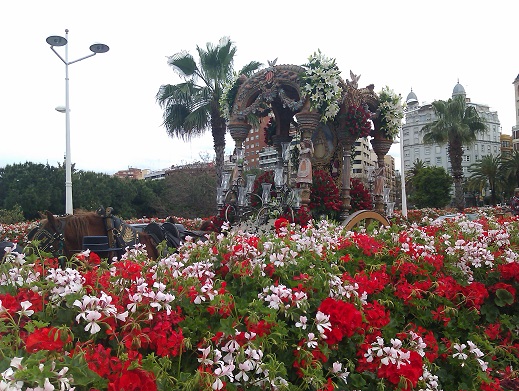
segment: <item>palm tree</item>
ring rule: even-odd
[[[509,155],[503,157],[502,162],[502,167],[506,174],[508,178],[513,179],[514,185],[511,187],[519,187],[519,151],[513,151],[513,153]]]
[[[171,137],[175,136],[185,140],[202,135],[206,130],[211,129],[214,144],[216,172],[220,184],[224,161],[226,122],[221,112],[220,99],[225,84],[231,81],[234,75],[233,62],[237,49],[229,37],[223,37],[216,46],[208,42],[205,49],[197,46],[199,60],[197,64],[192,55],[184,51],[176,54],[168,58],[168,63],[179,76],[184,79],[184,82],[172,85],[168,84],[161,86],[156,96],[156,100],[164,110],[163,117],[163,124]],[[252,61],[243,68],[239,73],[248,76],[261,67],[261,63]]]
[[[480,117],[474,106],[466,105],[465,95],[458,95],[446,101],[439,100],[432,103],[433,108],[437,119],[421,128],[424,134],[423,141],[427,144],[448,144],[448,154],[451,164],[451,173],[454,180],[455,198],[455,204],[459,211],[463,210],[464,206],[463,183],[463,170],[462,166],[463,146],[472,144],[476,139],[476,133],[486,131],[486,125]]]
[[[427,167],[424,161],[420,160],[421,159],[416,159],[412,167],[405,173],[405,177],[406,193],[410,196],[411,196],[415,189],[415,185],[414,185],[413,181],[416,176],[423,168]]]
[[[491,155],[484,156],[478,161],[469,167],[470,176],[468,179],[468,186],[471,190],[477,189],[480,191],[488,185],[491,191],[491,204],[496,206],[498,192],[502,189],[506,182],[506,178],[502,169],[502,162],[501,155],[495,156]]]

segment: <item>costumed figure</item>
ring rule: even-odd
[[[313,143],[309,138],[308,140],[302,140],[300,145],[299,164],[297,175],[297,183],[312,183],[312,169],[311,158],[314,152]]]
[[[375,175],[374,194],[380,196],[384,195],[383,194],[384,182],[384,167],[383,166],[377,168],[374,173]]]

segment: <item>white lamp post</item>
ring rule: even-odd
[[[73,214],[72,189],[71,161],[70,142],[70,118],[69,95],[69,78],[68,67],[72,64],[93,56],[99,53],[106,53],[109,49],[108,45],[97,43],[90,45],[91,54],[73,61],[68,62],[68,29],[65,30],[66,35],[65,37],[57,36],[50,36],[45,40],[50,46],[51,49],[65,65],[65,108],[59,107],[55,109],[61,112],[65,112],[66,116],[66,154],[65,165],[66,171],[65,186],[66,194],[65,205],[66,203],[65,212],[67,214]],[[65,58],[62,57],[53,47],[65,46]]]

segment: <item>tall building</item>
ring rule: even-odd
[[[269,116],[264,116],[261,120],[260,124],[252,127],[250,131],[243,144],[244,152],[244,159],[248,168],[260,168],[260,152],[267,146],[265,138],[265,128],[267,125],[270,118]]]
[[[411,90],[406,99],[407,107],[402,133],[404,170],[410,170],[416,160],[422,160],[426,165],[443,167],[450,173],[451,167],[447,151],[447,144],[441,145],[435,144],[427,145],[423,144],[423,135],[421,131],[424,125],[428,124],[436,119],[432,105],[427,103],[419,104],[416,94]],[[452,98],[460,95],[464,96],[468,105],[475,107],[478,113],[487,126],[487,131],[477,134],[477,139],[472,145],[464,146],[464,152],[462,164],[464,175],[467,175],[469,166],[486,155],[497,155],[501,153],[501,128],[497,112],[491,111],[488,105],[472,103],[466,96],[465,88],[458,82],[453,89]]]
[[[503,134],[502,133],[500,137],[501,145],[501,154],[503,157],[512,155],[513,150],[513,140],[511,135]]]
[[[515,94],[515,107],[516,125],[512,127],[512,142],[513,150],[515,151],[519,151],[519,74],[513,82]]]

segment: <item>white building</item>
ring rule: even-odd
[[[434,144],[426,146],[423,142],[423,134],[421,130],[423,126],[436,119],[432,105],[428,103],[419,104],[416,94],[411,90],[406,99],[407,107],[402,133],[404,170],[408,172],[417,160],[424,161],[426,165],[443,167],[450,173],[451,167],[447,152],[447,144],[441,145]],[[468,167],[486,155],[498,155],[500,151],[500,142],[501,128],[497,112],[490,110],[488,105],[472,103],[466,96],[465,89],[461,84],[457,83],[453,90],[452,97],[459,95],[465,96],[468,105],[474,106],[481,118],[487,124],[487,130],[476,135],[477,140],[472,144],[464,147],[464,152],[462,166],[465,177],[468,173]]]

